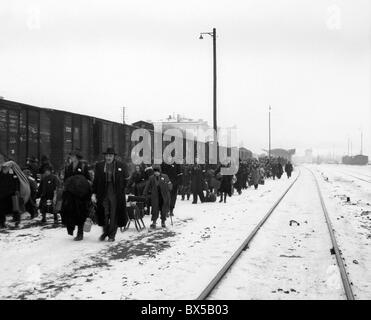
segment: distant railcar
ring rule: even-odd
[[[253,157],[253,155],[252,151],[249,150],[243,147],[239,148],[239,157],[241,161],[245,161]]]
[[[368,156],[362,155],[358,155],[354,156],[345,156],[342,158],[342,162],[343,164],[352,165],[367,165],[368,163]]]

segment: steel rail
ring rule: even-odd
[[[369,183],[371,183],[371,181],[369,180],[364,179],[353,175],[342,171],[338,171],[340,172],[347,175],[366,182]]]
[[[299,168],[299,173],[295,179],[280,197],[271,208],[246,239],[230,258],[217,274],[210,282],[207,286],[202,292],[195,300],[203,300],[207,299],[215,288],[232,266],[239,257],[243,251],[247,249],[249,244],[269,217],[289,191],[298,179],[301,173]]]
[[[366,174],[364,173],[351,171],[349,170],[344,170],[350,172],[353,174],[359,175],[369,178],[371,178],[371,175]]]
[[[325,216],[327,226],[330,234],[331,240],[333,246],[332,250],[335,254],[337,263],[339,268],[342,281],[345,293],[348,300],[355,300],[352,290],[349,278],[344,265],[334,232],[328,213],[323,197],[318,181],[313,171],[308,168],[305,168],[310,171],[315,181],[322,208]]]

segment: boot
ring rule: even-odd
[[[42,213],[42,218],[41,222],[44,223],[46,223],[46,213]]]
[[[227,195],[225,192],[224,197],[224,203],[226,203],[226,199]]]
[[[156,224],[154,221],[150,226],[151,229],[156,229]]]
[[[54,213],[54,224],[58,224],[58,217],[57,213]]]
[[[164,222],[163,220],[161,224],[162,228],[166,228],[165,220]]]
[[[221,194],[219,203],[223,202],[223,194],[222,196]]]
[[[104,232],[99,238],[100,241],[104,241],[107,236]]]
[[[197,197],[193,196],[193,200],[192,204],[197,204]]]
[[[78,228],[77,235],[74,239],[75,241],[79,241],[83,240],[83,225],[79,225]]]
[[[79,241],[83,240],[83,234],[78,234],[74,239],[74,241]]]

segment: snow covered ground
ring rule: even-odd
[[[318,166],[311,166],[319,178],[320,185],[323,191],[327,196],[325,200],[333,226],[339,247],[342,253],[350,279],[353,283],[353,290],[356,299],[371,299],[371,182],[371,166],[322,165]]]
[[[298,174],[297,168],[292,179],[269,180],[257,190],[248,189],[227,199],[227,203],[207,203],[194,205],[189,201],[182,201],[178,197],[173,227],[168,220],[168,228],[149,232],[148,228],[138,233],[133,226],[122,234],[119,230],[115,243],[97,241],[102,230],[95,225],[82,242],[74,242],[63,228],[24,220],[22,229],[0,232],[0,299],[195,299],[225,263]],[[235,267],[240,272],[230,274],[219,290],[214,291],[212,298],[229,299],[345,299],[334,255],[330,254],[330,240],[313,179],[306,169],[302,168],[300,178],[263,227]],[[312,169],[318,178],[324,197],[357,299],[371,299],[371,277],[370,273],[371,257],[371,188],[370,183],[349,176],[346,166],[320,166],[312,165]],[[350,167],[355,175],[367,179],[371,173],[363,168]],[[149,216],[145,216],[145,225],[150,226]],[[301,225],[289,224],[290,220],[296,220]],[[350,202],[345,201],[350,196]]]
[[[100,228],[95,225],[82,242],[74,242],[65,229],[48,226],[35,226],[18,230],[9,230],[5,233],[0,233],[1,260],[0,265],[0,298],[7,299],[191,299],[196,298],[217,272],[291,182],[284,176],[281,180],[269,180],[257,190],[249,189],[228,199],[226,204],[220,203],[191,204],[191,201],[182,201],[178,198],[173,227],[169,224],[168,229],[152,232],[144,231],[138,232],[133,228],[117,235],[115,243],[99,242]],[[146,216],[145,225],[149,225],[149,216]]]
[[[345,299],[342,287],[340,273],[337,266],[335,257],[331,255],[330,250],[332,246],[326,223],[313,177],[309,171],[302,167],[300,176],[298,180],[267,221],[249,246],[249,249],[243,252],[240,258],[214,292],[210,298],[215,299]]]

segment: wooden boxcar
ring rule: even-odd
[[[101,119],[73,113],[51,109],[42,108],[2,99],[0,101],[0,151],[23,166],[26,162],[27,157],[34,157],[39,159],[44,155],[50,158],[52,163],[56,169],[62,167],[69,152],[74,149],[80,149],[85,159],[90,162],[94,162],[100,159],[103,151],[109,146],[114,146],[118,152],[119,156],[125,161],[129,161],[132,144],[131,139],[131,132],[136,128],[133,126],[125,125]]]
[[[131,133],[138,128],[145,128],[150,132],[152,148],[151,157],[153,162],[153,124],[143,121],[136,122],[132,125],[118,123],[88,116],[69,112],[37,107],[30,105],[12,101],[0,99],[0,152],[4,154],[9,158],[14,160],[22,166],[26,163],[27,157],[33,157],[40,159],[44,156],[48,157],[56,170],[62,168],[66,159],[71,150],[80,149],[85,159],[91,164],[102,159],[102,152],[109,146],[113,146],[122,160],[131,164],[131,151],[136,142],[131,142]],[[190,142],[183,138],[183,160],[186,156],[186,147]],[[202,149],[205,153],[205,159],[207,164],[209,147],[207,142]],[[197,157],[197,142],[194,140],[194,158]],[[163,141],[162,151],[170,142]]]

